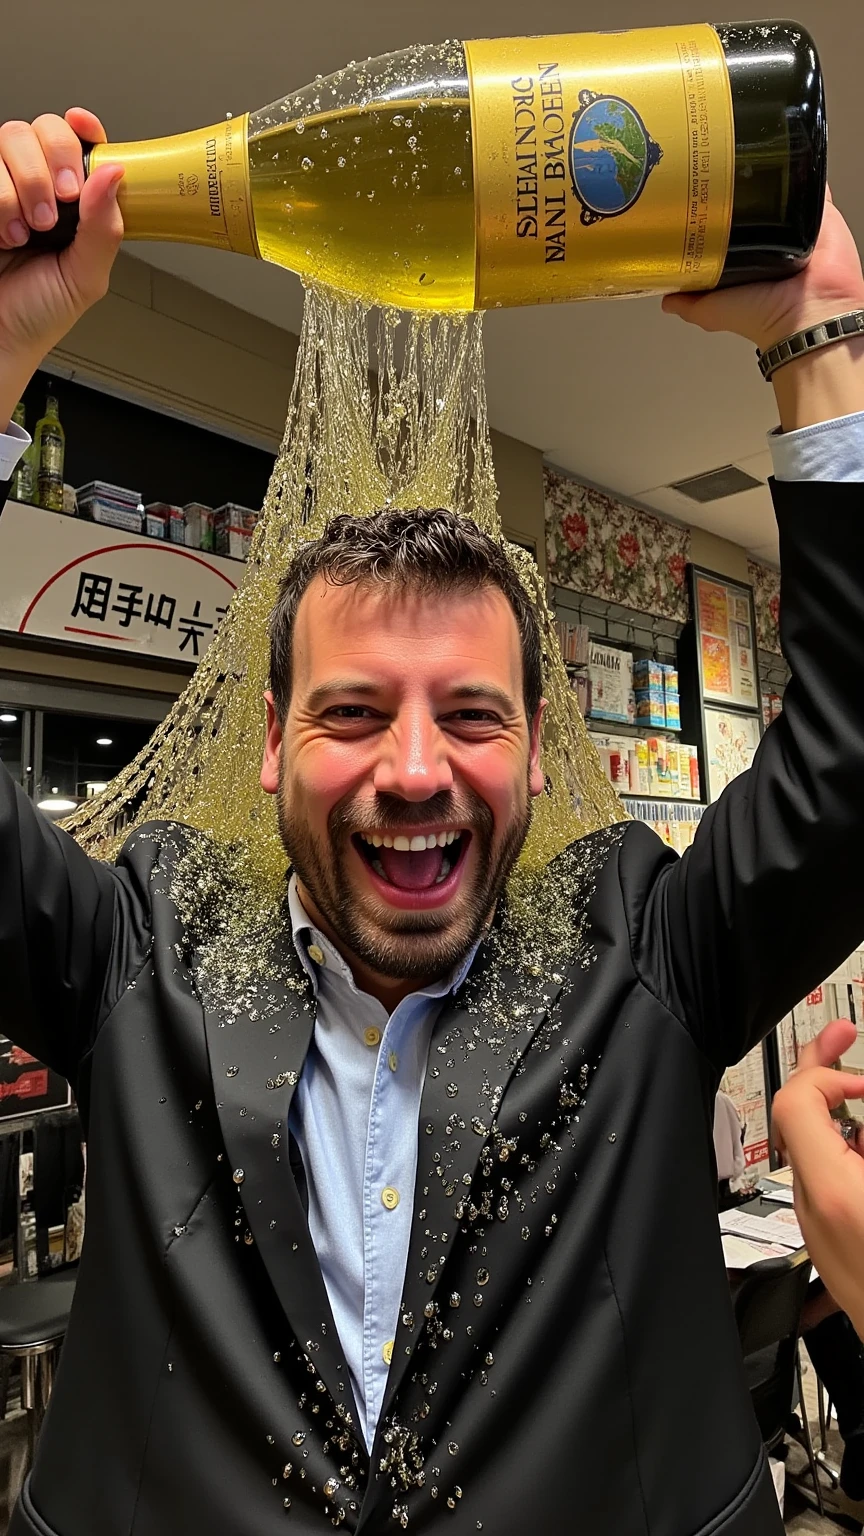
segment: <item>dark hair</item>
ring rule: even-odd
[[[303,594],[318,574],[334,585],[385,583],[426,592],[498,587],[509,601],[519,630],[523,669],[523,692],[527,718],[532,721],[542,697],[541,640],[536,614],[527,594],[502,547],[480,529],[472,519],[442,509],[384,510],[364,518],[341,514],[330,521],[319,539],[304,544],[295,554],[284,575],[270,621],[270,682],[277,714],[283,721],[288,711],[292,685],[292,641],[297,612]]]

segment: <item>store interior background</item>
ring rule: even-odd
[[[749,344],[728,336],[706,336],[661,313],[659,299],[491,312],[484,320],[488,393],[502,521],[508,534],[532,547],[545,571],[544,465],[690,530],[689,560],[736,581],[748,583],[748,557],[775,566],[779,547],[767,481],[772,467],[765,436],[777,423],[772,392],[761,380]],[[52,353],[28,398],[28,426],[42,410],[46,377],[55,379],[68,440],[67,480],[97,477],[145,489],[145,499],[259,502],[285,419],[302,308],[302,286],[294,275],[242,257],[182,246],[130,245],[117,260],[108,295]],[[111,138],[125,141],[177,132],[260,106],[350,60],[442,38],[650,25],[709,19],[693,0],[622,0],[610,11],[549,0],[529,14],[516,0],[442,0],[432,11],[413,0],[323,0],[316,6],[261,0],[242,10],[218,0],[151,0],[147,8],[80,0],[74,10],[43,0],[36,25],[26,7],[11,7],[3,17],[2,116],[29,118],[80,103],[101,114]],[[42,642],[0,629],[0,755],[35,799],[81,799],[133,757],[189,677],[190,666],[67,642]],[[797,0],[791,11],[814,33],[827,79],[832,192],[864,250],[864,187],[860,156],[861,0]],[[678,482],[732,465],[758,482],[751,489],[701,504],[674,488]],[[621,642],[634,638],[636,616],[597,609],[597,633]],[[674,627],[649,623],[638,643],[674,654]],[[722,6],[717,20],[753,19],[755,2]]]

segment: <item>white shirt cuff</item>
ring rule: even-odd
[[[772,455],[775,479],[781,481],[864,482],[864,411],[785,433],[778,430],[769,434],[768,440]]]
[[[29,434],[15,422],[10,422],[6,434],[0,434],[0,482],[6,482],[10,480],[20,459],[32,441]]]

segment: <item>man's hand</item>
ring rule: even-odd
[[[0,128],[0,432],[5,430],[12,411],[34,369],[80,318],[107,290],[111,267],[124,233],[115,193],[123,172],[119,165],[102,165],[84,182],[81,141],[105,142],[106,135],[98,118],[83,109],[71,109],[64,119],[45,115],[31,124],[9,121]],[[55,224],[57,203],[80,198],[80,224],[74,241],[63,253],[31,255],[22,249],[32,230],[48,230]]]
[[[820,235],[810,262],[800,274],[781,281],[756,283],[699,294],[672,294],[663,299],[664,310],[708,331],[726,331],[746,338],[762,351],[797,331],[864,306],[864,280],[861,259],[851,232],[828,194]],[[783,431],[788,431],[864,410],[864,339],[836,343],[781,367],[772,377]]]
[[[864,277],[861,260],[853,236],[829,193],[819,237],[810,262],[801,273],[786,279],[713,290],[706,294],[669,294],[663,301],[663,309],[709,331],[725,331],[740,335],[763,351],[787,335],[848,310],[864,307]]]
[[[864,1098],[864,1077],[834,1070],[830,1067],[855,1040],[855,1026],[847,1021],[834,1021],[802,1052],[798,1068],[773,1102],[774,1133],[787,1152],[795,1173],[795,1207],[809,1252],[827,1288],[848,1315],[860,1336],[864,1337],[864,1148],[856,1141],[845,1141],[830,1113],[846,1099]]]

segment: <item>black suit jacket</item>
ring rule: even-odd
[[[680,860],[638,822],[582,841],[573,851],[573,900],[587,920],[579,945],[544,976],[494,972],[512,1011],[506,1030],[491,1030],[475,1010],[489,984],[490,945],[435,1028],[418,1129],[418,1178],[404,1299],[381,1424],[371,1458],[353,1433],[351,1388],[286,1145],[286,1118],[313,1028],[313,1010],[289,939],[274,974],[228,998],[209,989],[199,945],[170,892],[176,859],[201,853],[199,834],[158,824],[133,835],[115,867],[92,862],[3,778],[0,784],[0,1026],[73,1081],[89,1137],[88,1228],[73,1316],[34,1471],[12,1521],[11,1536],[263,1536],[344,1526],[370,1536],[401,1530],[496,1536],[580,1530],[591,1536],[763,1536],[782,1527],[744,1381],[718,1235],[711,1113],[718,1076],[858,943],[864,929],[863,486],[775,486],[782,541],[784,644],[793,672],[782,718],[769,729],[753,766],[704,817],[694,847]]]

